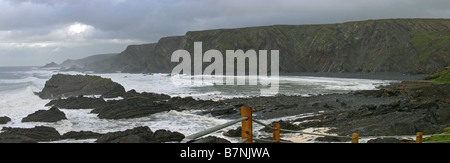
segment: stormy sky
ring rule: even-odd
[[[372,19],[401,18],[450,18],[450,2],[446,0],[219,0],[62,0],[0,0],[0,66],[20,66],[43,65],[52,61],[59,63],[67,59],[79,59],[93,54],[118,53],[124,50],[127,45],[157,42],[162,37],[168,36],[183,35],[188,31],[224,28],[231,28],[283,24],[295,25],[304,24],[323,24]]]

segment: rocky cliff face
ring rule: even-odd
[[[109,72],[121,71],[126,72],[170,72],[177,63],[170,63],[170,57],[174,51],[180,49],[188,50],[193,57],[193,43],[199,41],[203,42],[203,52],[212,49],[218,49],[225,57],[225,50],[235,50],[239,49],[246,50],[252,49],[257,50],[280,50],[280,71],[285,72],[389,72],[416,73],[433,73],[450,65],[450,19],[389,19],[387,20],[375,20],[323,25],[283,25],[230,29],[224,29],[189,32],[184,36],[162,38],[158,43],[152,44],[130,46],[119,55],[108,60],[95,63],[88,67],[98,71]]]

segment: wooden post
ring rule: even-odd
[[[422,143],[423,141],[423,132],[417,132],[416,141],[416,143]]]
[[[249,117],[247,118],[249,119],[242,121],[242,130],[241,135],[242,133],[242,139],[248,138],[248,140],[243,143],[251,143],[253,142],[252,137],[252,108],[250,107],[242,106],[241,109],[241,117]]]
[[[273,132],[273,140],[277,141],[276,142],[276,143],[280,143],[280,124],[273,124],[273,127],[277,129],[274,129]]]
[[[352,143],[359,143],[359,134],[358,133],[354,133],[352,134],[353,140],[352,138]]]

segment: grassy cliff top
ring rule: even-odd
[[[429,80],[430,80],[438,82],[450,82],[450,66],[446,68],[446,69],[434,74],[430,75],[424,79]]]
[[[446,135],[447,136],[436,136],[428,137],[424,139],[424,142],[428,142],[441,141],[447,141],[444,143],[450,143],[450,136]],[[450,134],[450,127],[446,127],[448,128],[445,128],[443,133],[440,134]]]

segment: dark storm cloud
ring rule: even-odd
[[[40,64],[52,61],[60,61],[70,58],[78,58],[97,53],[121,52],[128,44],[155,42],[160,38],[165,36],[182,35],[188,31],[222,28],[231,28],[280,24],[320,24],[372,19],[399,18],[450,18],[450,3],[445,0],[321,0],[314,1],[308,0],[160,0],[0,0],[0,66],[4,65],[21,64],[25,65],[36,64],[25,60],[38,60]]]
[[[221,1],[209,0],[90,0],[8,0],[1,3],[8,5],[8,9],[0,11],[1,29],[20,29],[49,27],[49,32],[54,24],[65,24],[78,22],[90,25],[103,32],[98,36],[114,38],[137,38],[154,41],[158,39],[151,36],[159,36],[175,34],[182,34],[188,30],[197,30],[228,27],[228,28],[261,25],[285,24],[333,23],[346,21],[372,19],[404,17],[448,17],[450,4],[444,0],[425,1],[411,0],[369,0],[324,0],[320,1],[298,0],[286,0],[282,1],[268,0],[227,0]]]

